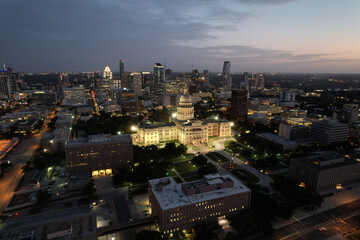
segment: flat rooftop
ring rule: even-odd
[[[343,156],[336,152],[332,151],[325,151],[323,152],[318,152],[314,154],[307,156],[293,159],[290,161],[296,161],[300,163],[300,164],[314,169],[323,170],[340,167],[353,164],[360,164],[360,163],[355,160],[348,158],[344,158]]]
[[[87,143],[94,143],[109,142],[114,141],[112,142],[125,141],[131,141],[131,135],[127,134],[115,135],[105,134],[101,134],[103,135],[89,135],[88,138],[85,138],[71,139],[67,141],[66,145],[73,145]]]
[[[282,145],[294,144],[298,144],[296,142],[289,140],[284,139],[277,135],[270,133],[259,133],[261,134],[257,134],[255,135],[270,141],[275,142]]]
[[[166,210],[174,208],[188,205],[219,198],[252,191],[244,185],[244,184],[234,177],[230,175],[218,175],[213,178],[206,178],[203,180],[184,183],[179,184],[171,177],[156,179],[149,180],[149,184],[151,185],[152,191],[158,202],[163,210]],[[188,186],[195,184],[214,184],[222,182],[221,178],[230,178],[234,183],[233,187],[220,189],[208,192],[196,194],[188,196],[183,192],[182,187],[183,185]],[[157,189],[156,185],[162,181],[163,183],[161,191]]]

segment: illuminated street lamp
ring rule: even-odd
[[[118,131],[117,134],[120,135],[121,135],[121,131]]]
[[[137,127],[135,126],[131,126],[131,131],[136,131],[137,129]]]
[[[233,127],[234,125],[234,123],[232,122],[230,122],[230,126]]]
[[[172,117],[175,118],[176,118],[177,114],[176,113],[172,113]]]

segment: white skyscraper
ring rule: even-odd
[[[112,73],[109,67],[110,66],[106,66],[103,73],[103,78],[112,79],[113,77]]]
[[[224,61],[223,72],[223,87],[229,90],[232,88],[232,76],[230,74],[230,69],[231,65],[230,61]]]

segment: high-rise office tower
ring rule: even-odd
[[[159,63],[155,63],[154,66],[154,75],[153,73],[154,83],[156,84],[160,82],[164,82],[165,80],[164,67],[163,65]]]
[[[165,72],[165,78],[167,81],[172,80],[172,70],[170,69],[166,69]]]
[[[142,86],[143,88],[147,87],[154,82],[153,81],[153,80],[151,76],[151,72],[146,71],[142,71],[144,72],[141,72],[142,80]]]
[[[126,87],[126,88],[128,87],[126,82],[125,75],[124,63],[124,59],[120,59],[119,64],[119,71],[120,69],[119,73],[120,77],[119,75],[120,83],[121,87]]]
[[[103,78],[112,79],[113,76],[111,71],[109,67],[110,66],[106,66],[103,73]]]
[[[249,83],[248,82],[248,72],[244,72],[243,75],[243,83],[244,87],[248,90]]]
[[[232,87],[232,78],[230,74],[230,69],[231,65],[230,61],[224,61],[223,72],[223,84],[222,84],[224,88],[230,90]]]
[[[232,116],[233,117],[237,119],[245,119],[247,115],[247,101],[248,95],[247,90],[243,89],[236,89],[232,90],[231,105],[229,111]]]
[[[142,77],[141,73],[137,72],[134,72],[130,74],[130,82],[131,88],[136,96],[137,97],[141,96],[142,94]]]
[[[15,74],[12,70],[12,69],[8,67],[7,69],[1,70],[0,71],[0,99],[9,99],[13,97],[14,97],[14,95],[18,90],[18,86],[16,82],[17,78]]]
[[[205,82],[205,87],[206,87],[210,86],[209,77],[209,71],[206,69],[203,70],[203,75]]]

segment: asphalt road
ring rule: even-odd
[[[26,161],[30,161],[33,154],[38,147],[43,133],[39,133],[33,135],[30,137],[21,141],[15,149],[7,156],[6,160],[10,161],[13,165],[9,172],[6,173],[0,181],[0,213],[5,208],[13,193],[16,187],[20,181],[23,175],[22,171],[22,167],[25,165]],[[43,132],[47,123],[44,123],[44,127],[42,128]]]
[[[28,216],[27,217],[15,218],[6,221],[0,224],[0,232],[15,230],[19,228],[19,227],[23,228],[33,226],[37,224],[44,224],[44,223],[56,220],[58,221],[64,219],[66,219],[72,217],[86,214],[90,214],[90,211],[89,206],[84,206],[82,207],[78,207],[60,210],[56,212],[40,214]]]
[[[300,220],[298,220],[293,223],[279,229],[275,231],[269,236],[265,237],[263,236],[257,239],[262,239],[277,240],[281,239],[285,240],[297,240],[304,239],[308,240],[312,239],[316,240],[327,239],[336,236],[340,237],[334,239],[342,239],[341,237],[343,233],[348,231],[357,227],[360,222],[360,200],[356,200],[356,201],[346,204],[340,206],[336,208],[320,213],[314,215],[310,217]],[[320,231],[319,228],[324,227],[327,229],[324,231]]]

